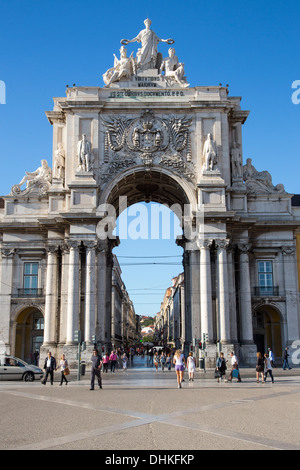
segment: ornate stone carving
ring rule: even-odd
[[[251,244],[245,243],[241,243],[237,244],[237,246],[240,252],[243,253],[247,254],[250,250],[251,248]]]
[[[191,157],[190,134],[189,130],[192,120],[182,116],[172,116],[167,118],[154,116],[152,112],[147,109],[139,118],[129,118],[121,116],[105,118],[101,118],[106,129],[105,138],[105,146],[104,165],[108,164],[108,167],[103,169],[102,174],[102,181],[105,181],[113,175],[127,167],[139,164],[139,160],[143,163],[146,169],[152,167],[154,164],[166,166],[188,178],[194,178],[194,168],[191,162]]]
[[[16,196],[22,195],[22,196],[26,195],[30,193],[37,193],[37,195],[45,195],[49,190],[51,186],[52,178],[52,171],[48,164],[46,159],[41,160],[41,165],[36,171],[32,172],[25,172],[26,174],[22,179],[19,184],[13,186],[11,190],[11,195]],[[26,181],[26,187],[23,191],[21,188]]]
[[[248,158],[243,168],[243,179],[245,182],[246,187],[249,193],[285,193],[284,187],[281,183],[275,186],[272,183],[272,177],[268,171],[264,171],[258,172],[252,164],[252,159]]]
[[[294,255],[296,250],[295,251],[295,247],[291,246],[284,246],[283,245],[282,250],[283,255]]]
[[[216,239],[215,241],[215,245],[217,249],[225,249],[229,248],[230,244],[230,240],[228,239]]]
[[[200,250],[203,249],[207,250],[210,249],[213,243],[213,239],[201,239],[198,241],[198,245]]]
[[[10,248],[7,248],[3,247],[2,249],[1,247],[1,252],[2,256],[7,258],[8,257],[12,257],[14,254],[15,250]]]

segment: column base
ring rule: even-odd
[[[257,347],[254,343],[249,341],[249,342],[240,344],[239,349],[239,353],[238,358],[239,362],[242,366],[255,367],[257,363]]]

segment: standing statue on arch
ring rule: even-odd
[[[211,133],[209,133],[204,144],[203,152],[204,162],[204,167],[206,171],[212,171],[216,169],[217,169],[217,157],[218,155],[216,142],[213,138]]]
[[[126,39],[122,39],[121,42],[123,45],[127,45],[130,43],[137,42],[141,43],[141,47],[137,55],[137,68],[141,70],[153,69],[157,67],[157,46],[159,42],[164,42],[170,45],[176,42],[172,39],[162,39],[157,36],[155,32],[150,29],[151,20],[147,18],[144,22],[146,28],[140,31],[138,35],[134,38],[130,40]]]

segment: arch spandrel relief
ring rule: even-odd
[[[191,148],[191,132],[192,118],[182,115],[157,116],[150,110],[146,110],[137,117],[129,117],[122,115],[108,115],[101,117],[105,132],[105,145],[103,162],[100,173],[101,183],[105,183],[118,173],[130,167],[137,166],[143,166],[146,171],[154,167],[164,167],[190,180],[195,179],[195,168],[192,161]]]

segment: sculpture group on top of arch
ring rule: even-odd
[[[130,80],[140,72],[142,72],[156,69],[162,80],[166,82],[167,86],[172,86],[176,85],[182,87],[188,87],[189,85],[185,77],[184,63],[180,62],[175,54],[175,49],[171,46],[168,51],[168,57],[164,58],[157,49],[158,43],[163,42],[172,45],[175,41],[172,39],[162,39],[158,37],[154,31],[150,29],[151,20],[147,18],[144,22],[146,28],[140,31],[138,35],[132,39],[121,39],[120,58],[119,60],[114,53],[114,66],[106,71],[103,75],[103,80],[107,88],[113,83],[126,80]],[[134,42],[142,43],[137,52],[136,57],[131,53],[130,57],[127,56],[127,50],[125,46]]]

